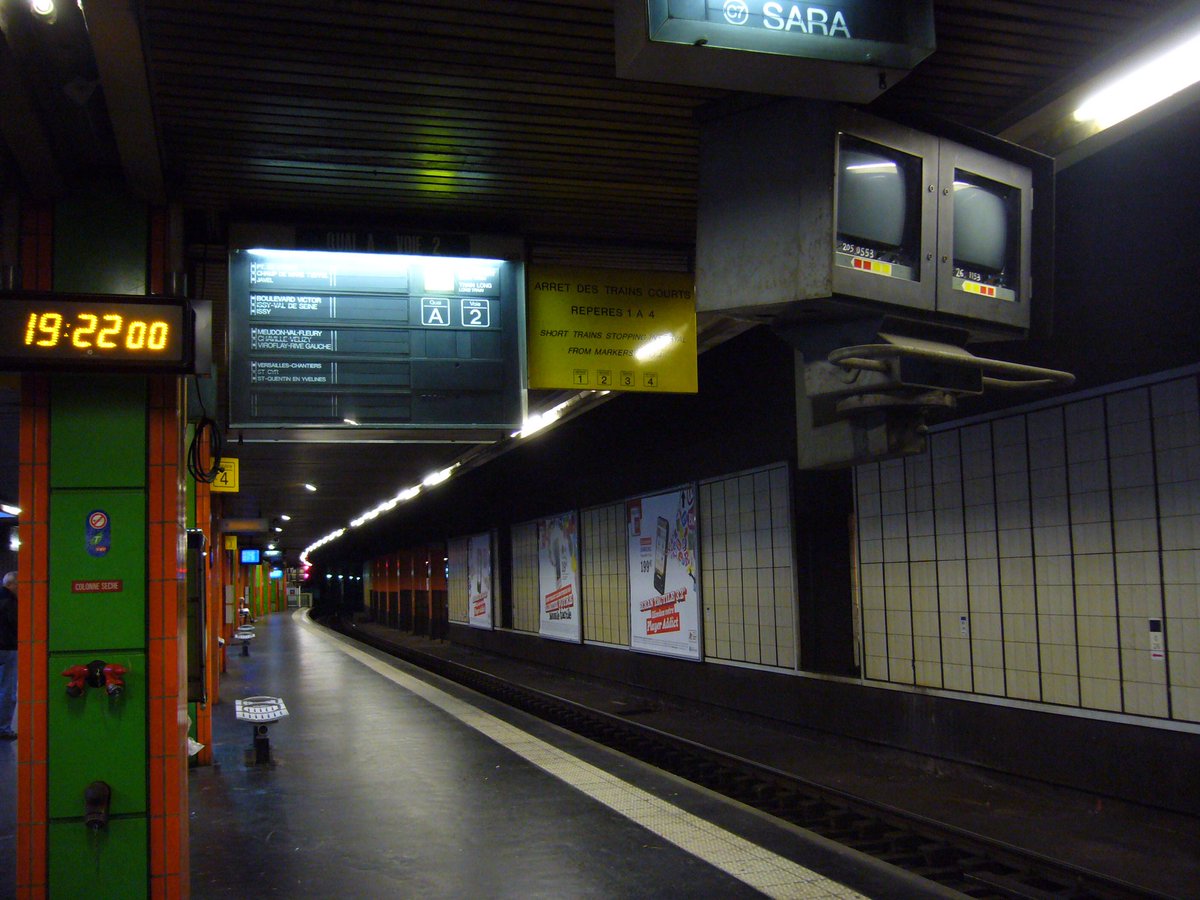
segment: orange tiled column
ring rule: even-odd
[[[44,378],[28,377],[23,378],[20,444],[20,496],[23,544],[19,559],[18,608],[18,723],[17,896],[22,899],[46,896],[47,889],[48,719],[47,695],[48,665],[49,427],[48,386]]]
[[[48,723],[46,689],[48,678],[49,441],[48,384],[44,378],[25,376],[22,381],[22,401],[20,435],[20,493],[22,550],[19,556],[18,680],[17,889],[19,899],[42,897],[47,893]],[[52,286],[53,250],[53,211],[49,204],[25,204],[22,208],[20,233],[22,287],[34,290],[49,290]]]
[[[185,582],[186,572],[185,502],[180,379],[163,377],[150,380],[148,464],[149,501],[148,666],[148,777],[151,897],[182,897],[188,893],[188,846],[186,654],[185,637],[187,633]]]

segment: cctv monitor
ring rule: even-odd
[[[260,549],[244,548],[240,550],[240,563],[244,565],[259,565],[261,562],[261,553]]]
[[[919,281],[920,271],[915,265],[919,246],[920,190],[920,160],[898,151],[893,151],[843,135],[840,143],[838,181],[838,253],[860,260],[876,260],[889,264],[892,276]]]
[[[926,187],[933,182],[936,165],[936,143],[931,137],[895,124],[844,113],[836,140],[835,181],[834,289],[838,294],[919,309],[934,308],[933,268],[930,253],[935,235],[936,204]]]
[[[944,141],[940,162],[942,184],[950,188],[941,192],[939,212],[939,244],[942,248],[939,264],[937,309],[944,312],[1027,327],[1029,322],[1030,268],[1030,238],[1032,199],[1031,173],[1028,169],[989,154]]]

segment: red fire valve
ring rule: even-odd
[[[103,669],[105,689],[110,697],[117,697],[122,694],[125,686],[123,677],[128,671],[124,666],[117,664],[107,664]]]
[[[83,665],[74,665],[64,670],[61,675],[70,679],[66,689],[69,696],[73,697],[77,697],[81,696],[86,685],[85,683],[88,675],[88,667]]]

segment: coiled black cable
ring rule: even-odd
[[[205,415],[197,422],[187,454],[187,468],[189,473],[197,482],[209,484],[214,482],[221,470],[223,439],[217,423]],[[202,441],[207,433],[211,460],[207,470],[201,466],[201,455]]]

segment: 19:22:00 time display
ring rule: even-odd
[[[145,320],[130,318],[114,313],[99,314],[83,311],[77,312],[69,319],[58,311],[29,312],[25,328],[24,343],[27,347],[57,347],[61,341],[69,340],[70,344],[79,350],[100,352],[122,349],[126,351],[160,353],[168,347],[171,329],[170,323],[163,320]]]
[[[73,294],[62,298],[45,293],[28,293],[0,299],[0,371],[47,370],[176,372],[188,371],[193,364],[194,322],[189,302],[180,298],[166,298],[149,302],[117,296]]]

